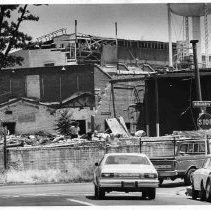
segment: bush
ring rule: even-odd
[[[0,183],[5,184],[9,184],[16,183],[14,184],[23,183],[31,184],[44,183],[62,183],[75,182],[79,182],[92,181],[93,175],[93,165],[91,168],[91,163],[89,164],[85,164],[83,167],[79,168],[73,167],[70,163],[68,166],[66,170],[62,171],[58,169],[54,169],[42,170],[34,169],[19,171],[12,169],[8,170],[5,174],[1,173],[0,176]]]

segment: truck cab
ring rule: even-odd
[[[204,139],[188,139],[174,142],[175,147],[174,150],[175,150],[173,156],[163,157],[151,157],[150,159],[151,161],[154,165],[158,172],[158,174],[159,180],[161,185],[164,179],[169,179],[174,180],[177,178],[183,178],[186,185],[190,185],[191,183],[191,174],[197,169],[201,167],[203,162],[208,154],[210,154],[211,148],[211,139],[206,138]]]

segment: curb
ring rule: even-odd
[[[21,185],[19,186],[24,185],[22,186],[27,185],[47,185],[62,184],[71,184],[75,183],[73,184],[88,183],[93,183],[89,181],[86,182],[86,181],[82,182],[54,182],[56,183],[51,182],[45,183],[47,182],[39,183],[14,183],[2,184],[1,182],[0,187],[3,186],[3,187],[6,186],[17,186]]]

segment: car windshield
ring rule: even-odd
[[[112,155],[108,156],[105,162],[106,165],[111,164],[137,164],[150,165],[150,164],[149,160],[145,157],[132,155],[124,155],[126,156],[120,155]]]

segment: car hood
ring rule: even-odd
[[[134,165],[121,164],[117,164],[119,165],[113,164],[115,165],[104,165],[102,168],[102,173],[157,173],[153,165],[140,165],[132,164]]]

